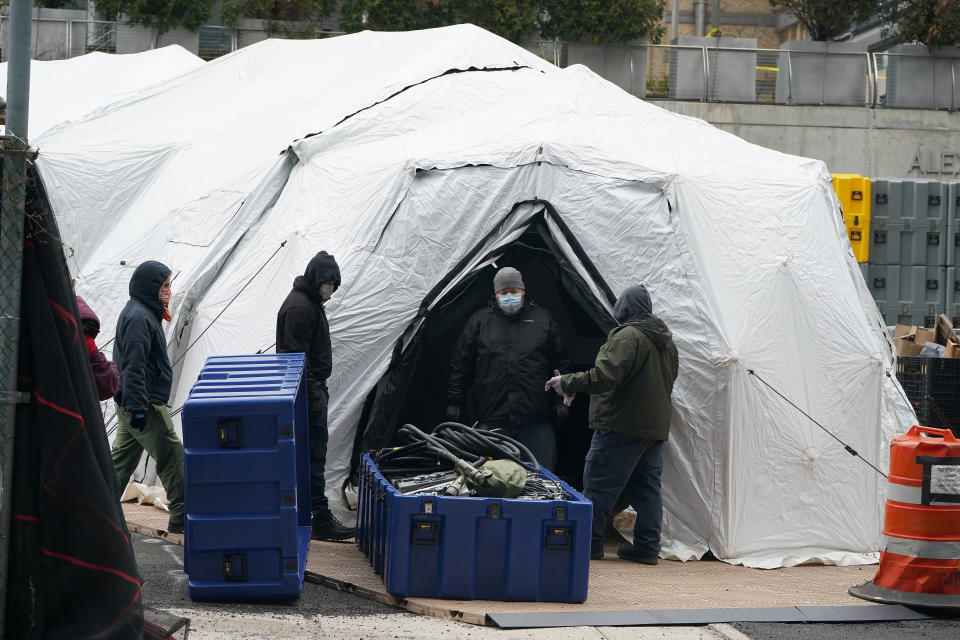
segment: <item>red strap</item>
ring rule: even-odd
[[[85,336],[87,355],[89,356],[96,351],[97,351],[97,347],[94,338],[90,336],[85,334]]]

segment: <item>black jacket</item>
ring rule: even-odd
[[[561,401],[560,395],[544,392],[544,382],[552,376],[555,368],[565,372],[569,366],[569,357],[560,330],[550,312],[532,302],[527,302],[515,316],[506,316],[495,303],[474,313],[465,326],[451,360],[447,405],[463,406],[467,392],[471,392],[476,419],[482,422],[497,419],[519,421],[550,418],[552,405]]]
[[[303,276],[298,276],[294,281],[293,288],[281,306],[277,317],[276,334],[276,353],[304,353],[306,357],[306,368],[311,390],[316,385],[324,386],[332,370],[332,352],[329,328],[320,291],[321,284],[332,279],[339,287],[340,277],[339,268],[334,258],[325,252],[320,252],[310,262]]]
[[[117,322],[113,355],[119,370],[118,402],[127,410],[146,409],[151,404],[166,404],[169,399],[172,381],[172,371],[161,321],[164,309],[159,297],[159,289],[171,272],[169,268],[159,262],[147,261],[137,267],[129,283],[130,299],[122,311]]]

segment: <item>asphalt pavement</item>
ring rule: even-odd
[[[731,625],[752,640],[874,640],[960,640],[960,618],[949,618],[928,620],[859,624],[786,624],[754,623],[734,623]]]

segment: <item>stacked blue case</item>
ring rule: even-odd
[[[409,495],[400,494],[382,474],[369,455],[362,456],[358,507],[357,542],[385,583],[388,593],[397,597],[426,597],[520,601],[583,602],[587,599],[592,511],[592,503],[565,483],[562,487],[573,499],[563,501]],[[548,470],[543,474],[558,481]]]
[[[185,483],[185,565],[192,600],[288,600],[300,597],[311,531],[307,398],[303,354],[210,357],[182,409]]]

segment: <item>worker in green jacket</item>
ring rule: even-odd
[[[602,559],[605,525],[617,499],[622,493],[637,513],[633,544],[620,546],[616,554],[622,559],[655,566],[659,555],[662,506],[660,479],[662,468],[662,445],[668,439],[672,408],[671,394],[678,371],[678,353],[670,331],[664,322],[652,314],[652,303],[646,287],[642,284],[627,288],[616,302],[613,312],[619,325],[610,332],[596,359],[595,366],[588,371],[554,376],[545,386],[569,398],[579,392],[590,393],[589,426],[595,430],[584,468],[584,495],[593,502],[591,559]]]

